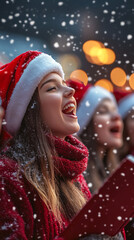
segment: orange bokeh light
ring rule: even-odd
[[[89,55],[85,54],[85,58],[86,58],[88,62],[99,65],[104,65],[99,61],[97,56],[92,56],[92,57]]]
[[[114,89],[112,84],[109,80],[105,79],[101,79],[99,80],[93,85],[102,87],[111,92],[113,92],[113,88]]]
[[[103,64],[109,65],[113,63],[115,61],[116,57],[116,56],[113,50],[112,50],[108,48],[103,48],[99,49],[97,57],[98,57],[99,61]]]
[[[92,40],[88,40],[90,41],[86,41],[83,45],[83,50],[85,54],[89,55],[90,51],[93,47],[100,48],[105,48],[104,44],[98,41]]]
[[[105,48],[104,44],[98,41],[92,40],[90,40],[86,42],[83,45],[83,50],[85,54],[85,56],[88,61],[88,62],[99,65],[103,65],[102,64],[99,60],[97,54],[98,56],[98,52],[100,48]]]
[[[98,41],[90,40],[86,42],[83,45],[83,50],[85,54],[86,59],[91,63],[99,65],[110,64],[112,64],[115,60],[116,56],[113,50],[109,49],[110,48],[105,48],[104,44]]]
[[[83,82],[85,86],[87,85],[88,81],[88,77],[85,71],[78,69],[74,71],[73,71],[70,76],[70,79],[77,81]]]
[[[130,75],[129,82],[130,87],[134,90],[134,73]]]
[[[126,82],[127,77],[125,71],[121,68],[117,67],[113,69],[110,74],[111,81],[117,86],[122,87]]]

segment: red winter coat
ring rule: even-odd
[[[29,182],[25,179],[21,173],[17,176],[17,164],[15,161],[7,159],[2,159],[0,162],[0,240],[7,240],[5,239],[12,240],[28,240],[32,239],[37,240],[37,239],[46,240],[52,240],[64,229],[60,229],[59,225],[53,216],[52,212],[48,211],[47,207],[41,199],[36,191]],[[82,187],[83,193],[84,191],[89,199],[90,193],[88,189],[85,181],[82,175],[79,175],[78,179]],[[64,226],[66,226],[70,223],[64,218]],[[55,238],[60,239],[61,238]]]

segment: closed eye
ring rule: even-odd
[[[102,109],[96,112],[97,115],[101,114],[105,114],[109,112],[108,111],[107,109]]]
[[[52,87],[48,89],[47,88],[47,92],[51,91],[56,90],[56,87]]]

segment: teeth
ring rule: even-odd
[[[67,108],[71,107],[75,108],[75,105],[72,103],[68,104],[62,109],[64,110],[69,109]]]

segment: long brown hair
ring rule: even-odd
[[[7,155],[15,159],[20,165],[24,172],[26,178],[36,189],[39,195],[46,205],[54,214],[61,226],[62,223],[61,212],[67,219],[71,219],[82,207],[86,203],[86,199],[79,186],[71,181],[61,178],[57,177],[54,170],[54,162],[52,156],[57,154],[55,150],[54,145],[52,148],[53,143],[49,144],[45,133],[50,134],[51,136],[51,131],[43,124],[40,115],[40,108],[38,96],[38,91],[36,90],[30,102],[24,117],[20,128],[17,134],[11,142],[11,146],[7,152]]]

